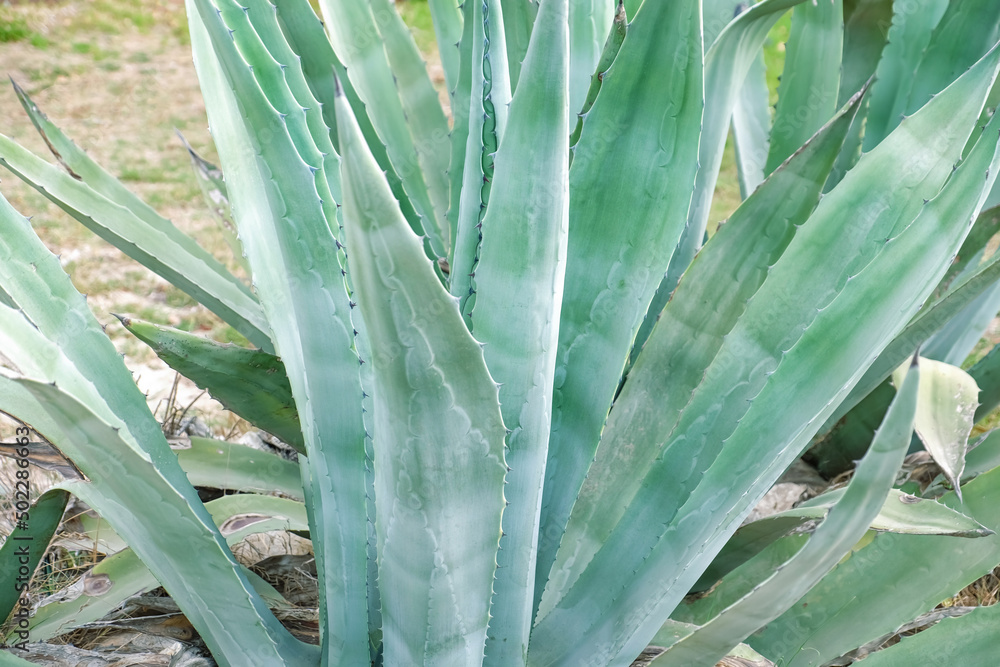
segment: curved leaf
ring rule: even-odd
[[[188,12],[195,62],[209,114],[210,128],[217,145],[231,195],[238,204],[234,211],[257,287],[274,332],[275,348],[287,370],[308,453],[303,482],[317,488],[310,498],[310,525],[320,583],[320,622],[325,660],[357,664],[371,660],[367,615],[368,584],[358,573],[367,570],[366,453],[358,354],[354,346],[355,328],[346,282],[346,258],[333,230],[339,231],[336,202],[319,196],[324,185],[337,192],[338,171],[329,167],[336,154],[322,155],[316,150],[301,156],[300,152],[310,147],[299,109],[296,124],[284,122],[255,78],[266,76],[273,94],[287,95],[279,62],[260,56],[257,69],[279,70],[250,72],[229,31],[245,33],[239,38],[250,46],[259,39],[248,16],[238,4],[225,0],[225,21],[210,0],[188,0]]]
[[[788,534],[806,532],[810,522],[824,519],[829,508],[837,502],[844,493],[842,488],[817,497],[796,507],[741,526],[730,539],[692,590],[698,591],[705,590],[731,571],[759,553],[768,545]],[[963,537],[981,537],[992,532],[970,517],[932,500],[919,498],[892,488],[878,514],[868,527],[872,530],[921,535],[941,535]]]
[[[27,510],[15,512],[15,523],[0,548],[0,582],[4,586],[0,596],[0,619],[6,620],[18,605],[22,598],[28,599],[28,586],[60,523],[70,495],[62,490],[49,490],[36,499]],[[12,634],[23,641],[30,639],[29,630],[23,635],[19,635],[20,630],[12,630]],[[30,614],[30,603],[23,613]],[[12,623],[12,627],[21,627],[19,623]],[[18,466],[22,471],[28,466]]]
[[[151,347],[158,357],[173,369],[207,391],[226,408],[263,430],[275,435],[301,453],[306,453],[300,422],[284,365],[279,358],[258,350],[250,350],[232,345],[223,345],[185,332],[122,316],[117,316],[129,332]]]
[[[879,512],[905,456],[913,431],[916,412],[918,387],[921,376],[915,359],[868,452],[859,463],[854,475],[805,546],[747,594],[668,649],[666,659],[660,659],[666,665],[712,666],[739,642],[789,608],[836,564],[864,534]]]
[[[915,72],[936,26],[949,5],[949,0],[915,0],[909,3],[894,3],[892,24],[887,35],[887,43],[876,71],[876,82],[873,87],[868,120],[863,141],[864,151],[870,151],[896,128],[906,113],[911,90],[916,80]]]
[[[143,563],[132,549],[125,549],[106,558],[85,573],[80,583],[79,595],[75,598],[43,604],[37,608],[31,620],[30,633],[37,640],[43,640],[63,634],[82,624],[102,619],[131,597],[152,590],[160,585],[157,579]],[[233,546],[250,534],[274,530],[307,530],[306,510],[301,503],[280,498],[252,495],[232,495],[208,502],[206,506],[218,526],[230,526],[224,532],[228,543]],[[63,493],[71,493],[80,487],[78,483],[62,484]],[[255,583],[255,575],[244,570],[251,582]],[[229,529],[239,524],[239,530]]]
[[[273,454],[256,450],[246,446],[220,440],[191,436],[187,446],[176,449],[179,463],[194,486],[222,489],[242,492],[279,493],[296,500],[302,500],[304,496],[297,464]]]
[[[960,500],[962,492],[957,482],[963,473],[966,446],[974,421],[973,416],[978,403],[979,390],[973,378],[961,369],[942,362],[921,358],[920,363],[922,374],[919,405],[915,427],[917,434],[955,488]],[[899,384],[898,370],[894,375],[894,383]]]
[[[717,233],[692,265],[686,279],[692,288],[679,291],[650,342],[633,371],[615,405],[587,481],[579,495],[539,613],[541,617],[576,578],[594,552],[603,543],[643,481],[638,471],[647,469],[660,443],[654,438],[640,438],[640,434],[670,429],[653,421],[678,412],[700,381],[745,307],[745,303],[763,284],[770,266],[780,257],[814,208],[857,105],[857,100],[757,189]],[[632,404],[643,397],[663,397],[657,406],[636,414]],[[611,504],[597,489],[613,487],[617,501]],[[640,369],[649,361],[648,373]]]
[[[961,511],[989,528],[994,534],[976,539],[883,533],[868,537],[857,545],[852,553],[791,609],[748,641],[755,649],[789,667],[804,667],[824,664],[870,641],[894,632],[900,627],[992,570],[1000,560],[1000,521],[995,509],[1000,499],[1000,472],[999,468],[979,476],[964,486]],[[960,504],[953,491],[940,500],[954,509]],[[885,590],[894,590],[894,595],[886,595]],[[915,576],[919,576],[919,585],[914,585]]]
[[[229,273],[202,249],[196,254],[188,246],[191,242],[182,245],[175,237],[184,235],[178,230],[168,235],[73,177],[32,154],[4,136],[0,135],[0,163],[10,170],[96,234],[189,294],[262,349],[271,349],[269,326],[259,305],[246,286]]]
[[[992,605],[975,608],[958,618],[945,618],[935,625],[913,636],[903,638],[898,644],[871,654],[865,658],[866,667],[904,667],[922,663],[930,656],[943,662],[989,665],[995,658],[996,647],[1000,641],[1000,606]]]
[[[293,665],[315,657],[315,649],[299,642],[279,624],[247,581],[214,525],[203,520],[204,506],[191,504],[169,480],[152,466],[137,457],[123,441],[118,430],[110,426],[81,403],[52,384],[21,378],[13,381],[31,393],[50,415],[59,431],[45,434],[91,481],[75,483],[72,492],[101,514],[137,553],[180,606],[221,664],[238,665],[263,658],[277,665]],[[140,522],[129,508],[136,497],[148,499]],[[222,599],[228,600],[226,619],[219,616],[212,601]],[[199,558],[191,560],[189,550],[191,544],[199,544]],[[0,381],[0,402],[5,392]]]
[[[402,181],[403,188],[420,217],[420,232],[429,235],[433,251],[439,258],[448,256],[441,236],[448,199],[440,200],[426,178],[437,178],[437,174],[425,175],[422,170],[425,164],[417,139],[428,142],[428,146],[444,153],[447,160],[448,137],[446,124],[441,135],[433,132],[426,136],[414,137],[407,119],[407,101],[402,98],[395,81],[392,66],[396,59],[391,60],[383,43],[382,28],[396,24],[397,17],[388,14],[383,3],[377,13],[370,0],[320,0],[327,30],[334,48],[381,141],[385,145],[390,162]],[[425,69],[420,78],[428,78]],[[397,13],[390,6],[388,12]]]
[[[498,555],[495,593],[486,648],[486,665],[523,665],[533,614],[537,533],[552,415],[552,392],[566,264],[570,200],[568,190],[571,74],[569,63],[571,54],[570,7],[566,0],[547,0],[538,11],[520,82],[510,104],[507,128],[497,152],[490,203],[482,223],[483,239],[477,271],[477,298],[472,315],[477,339],[484,343],[484,356],[492,377],[498,382],[503,421],[509,430],[505,455],[510,470],[505,480],[508,502],[503,515],[503,534]]]
[[[468,27],[466,34],[471,70],[468,114],[462,118],[467,121],[467,128],[463,127],[467,143],[464,149],[464,168],[453,176],[452,187],[460,188],[457,201],[455,192],[451,200],[459,205],[455,215],[456,237],[450,276],[450,292],[460,300],[460,308],[468,327],[472,329],[471,313],[475,303],[476,286],[475,275],[479,260],[482,237],[481,226],[489,204],[495,167],[494,158],[506,127],[511,94],[510,82],[506,66],[506,54],[503,38],[503,19],[499,12],[499,0],[489,0],[485,2],[473,2],[468,12]],[[460,150],[456,146],[454,156]]]
[[[741,316],[678,417],[660,410],[661,395],[630,387],[642,368],[648,350],[641,354],[612,412],[605,438],[623,426],[613,426],[616,414],[645,439],[660,439],[641,489],[579,577],[553,609],[537,621],[531,640],[540,648],[539,665],[636,655],[757,501],[800,452],[812,434],[860,377],[862,368],[886,346],[930,294],[962,240],[996,174],[997,117],[942,193],[925,206],[918,194],[936,195],[952,173],[995,78],[1000,52],[998,48],[901,126],[893,138],[863,158],[841,183],[821,200],[808,225],[797,233]],[[618,489],[600,485],[593,491],[611,503],[627,503]],[[587,640],[565,645],[569,623]],[[648,356],[646,374],[663,374],[658,358]],[[563,540],[562,550],[578,547]]]

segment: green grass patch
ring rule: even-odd
[[[4,16],[0,13],[0,42],[5,43],[10,43],[26,41],[35,47],[43,49],[49,47],[49,41],[41,35],[31,30],[26,20],[20,16]]]
[[[144,306],[137,309],[133,306],[130,312],[133,312],[136,318],[160,325],[168,326],[168,322],[164,315],[164,312],[162,308],[155,308],[147,306]],[[125,312],[128,312],[127,307]]]
[[[735,146],[730,132],[727,142],[714,194],[711,205],[707,229],[709,236],[714,234],[719,224],[726,219],[738,208],[742,201],[735,155]]]
[[[16,42],[28,39],[32,34],[25,20],[19,17],[8,18],[0,19],[0,42]]]
[[[110,20],[119,23],[130,23],[142,31],[147,31],[155,25],[155,17],[136,3],[110,0],[102,0],[92,4],[94,10],[102,15],[103,20]]]
[[[186,293],[175,287],[170,286],[165,289],[164,299],[167,305],[173,308],[179,308],[195,306],[199,303]]]
[[[426,56],[437,51],[437,45],[433,26],[433,22],[429,7],[426,0],[407,0],[397,3],[396,7],[404,21],[408,26],[420,51]]]
[[[97,4],[112,17],[124,21],[131,23],[142,32],[146,32],[156,24],[155,16],[135,5],[139,3],[123,2],[103,2]]]
[[[146,190],[141,195],[144,200],[152,207],[157,210],[161,210],[181,202],[190,201],[202,195],[196,184],[189,187],[182,183],[177,183],[175,187],[167,188],[159,188],[152,190]]]
[[[126,182],[154,184],[184,185],[184,195],[199,195],[201,190],[198,189],[187,160],[176,159],[171,153],[172,147],[158,147],[163,154],[163,160],[155,164],[145,163],[126,163],[120,168],[119,179]],[[190,181],[195,182],[191,188],[186,187]]]
[[[183,22],[171,28],[171,33],[175,39],[177,39],[180,44],[185,45],[190,45],[190,34],[188,25],[186,15],[183,15]]]
[[[120,57],[120,52],[112,50],[104,50],[97,45],[91,42],[76,42],[71,45],[71,50],[75,53],[86,55],[91,55],[95,61],[102,61]]]
[[[128,182],[143,182],[147,180],[143,171],[134,167],[125,167],[118,176],[120,180]]]
[[[253,347],[245,337],[237,331],[231,327],[225,326],[221,332],[222,343],[231,343],[241,347],[249,348]]]
[[[92,52],[95,61],[101,61],[113,59],[118,59],[120,56],[120,52],[113,50],[106,50],[98,48]]]
[[[75,16],[70,27],[73,32],[84,34],[102,33],[107,34],[119,34],[123,28],[133,27],[142,32],[147,32],[157,24],[156,17],[140,3],[136,3],[129,0],[98,0],[98,1],[86,3],[86,9]]]

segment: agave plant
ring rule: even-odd
[[[966,453],[971,425],[1000,401],[992,354],[968,374],[956,368],[995,311],[1000,262],[981,252],[994,231],[1000,119],[994,118],[1000,10],[991,3],[767,0],[748,8],[732,0],[541,0],[429,0],[451,102],[448,120],[405,26],[388,0],[320,0],[322,23],[306,0],[186,0],[194,57],[224,178],[200,157],[195,166],[214,202],[225,198],[253,279],[250,288],[88,158],[19,91],[30,117],[69,173],[0,137],[0,162],[105,239],[180,287],[245,336],[255,349],[228,347],[122,316],[122,324],[237,413],[299,450],[299,466],[227,443],[196,439],[173,451],[87,304],[21,216],[0,203],[0,350],[8,362],[0,377],[0,406],[49,440],[79,473],[40,499],[22,536],[48,541],[70,493],[92,506],[124,542],[90,573],[98,592],[36,609],[29,630],[38,639],[101,616],[135,593],[163,584],[222,665],[628,665],[649,643],[661,647],[656,665],[711,665],[733,651],[786,664],[825,664],[891,634],[1000,562],[998,438],[990,436]],[[317,562],[321,644],[299,641],[275,618],[284,600],[236,561],[228,547],[253,531],[308,530]],[[825,468],[864,454],[849,486],[794,510],[739,527],[759,499],[806,449]],[[731,125],[744,203],[706,242],[709,211]],[[772,119],[760,50],[771,26],[794,6],[786,65]],[[944,473],[931,487],[892,489],[915,426]],[[961,630],[941,624],[944,646],[958,646],[985,614],[974,612]],[[243,491],[203,505],[194,484]],[[914,572],[921,585],[897,590],[894,582]]]

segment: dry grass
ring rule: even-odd
[[[0,68],[19,83],[49,117],[97,161],[237,272],[238,268],[202,201],[186,152],[173,132],[177,127],[208,160],[216,159],[188,44],[183,4],[174,0],[96,0],[92,2],[20,3],[0,8],[0,24],[26,25],[30,39],[0,44]],[[101,240],[18,179],[3,172],[0,190],[21,213],[29,217],[43,242],[58,255],[77,288],[88,296],[89,304],[149,396],[152,406],[167,396],[174,375],[148,348],[129,335],[109,313],[118,312],[204,334],[222,341],[242,341],[239,336],[191,298]],[[9,86],[0,90],[0,131],[47,159],[49,154]],[[204,396],[194,408],[222,421],[220,406]],[[180,401],[191,400],[199,391],[185,380],[180,386]]]
[[[240,270],[204,204],[185,149],[175,135],[176,127],[205,159],[218,163],[207,127],[207,117],[190,54],[183,3],[178,0],[65,0],[57,2],[22,2],[0,5],[0,67],[22,86],[49,118],[99,163],[240,275]],[[185,294],[101,240],[16,177],[0,172],[0,193],[29,218],[44,244],[58,256],[77,289],[88,295],[88,304],[129,366],[166,433],[174,435],[193,414],[203,418],[217,437],[237,438],[244,425],[186,380],[180,379],[132,336],[109,313],[121,313],[207,335],[223,342],[246,343],[240,336]],[[54,546],[49,549],[30,589],[34,600],[71,585],[104,556],[96,551]],[[0,88],[0,131],[43,158],[52,159],[9,86]],[[276,554],[309,554],[310,542],[281,530],[247,539],[233,549],[238,559],[249,565]],[[84,628],[60,639],[79,648],[106,646],[112,632],[107,628]],[[31,466],[34,499],[57,481],[57,476]],[[295,621],[306,635],[315,633],[316,608],[301,610]],[[86,536],[74,533],[71,507],[57,537],[86,544]],[[13,495],[5,492],[0,500],[0,536],[10,532],[11,508],[2,504]],[[0,440],[12,442],[16,424],[0,415]],[[315,591],[315,575],[292,575],[298,589]],[[11,460],[0,458],[0,486],[10,487]]]
[[[954,596],[942,602],[938,607],[959,607],[990,606],[997,603],[1000,598],[1000,565],[992,571],[971,584]]]

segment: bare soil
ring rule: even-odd
[[[22,3],[4,8],[0,17],[23,20],[32,34],[32,39],[0,44],[0,69],[20,84],[50,119],[98,162],[233,269],[238,270],[201,197],[186,151],[175,134],[176,127],[206,159],[216,160],[188,42],[183,3],[178,0],[106,1],[88,2]],[[15,176],[0,172],[0,192],[23,214],[30,217],[37,233],[66,269],[134,373],[153,409],[167,396],[175,374],[125,331],[110,313],[126,314],[210,335],[221,341],[239,339],[223,323],[185,294],[101,240]],[[0,88],[0,131],[46,159],[52,158],[22,109],[11,87]],[[232,420],[206,395],[194,406],[214,427],[228,429]],[[191,401],[201,392],[185,379],[180,386],[179,402]]]

